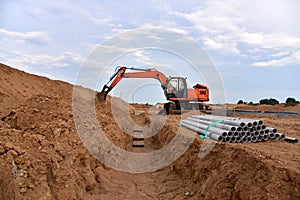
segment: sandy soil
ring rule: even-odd
[[[118,171],[104,165],[88,153],[77,133],[74,122],[72,108],[72,85],[59,81],[54,81],[41,77],[28,74],[0,64],[0,195],[1,199],[168,199],[300,199],[300,144],[292,144],[277,140],[251,144],[217,143],[213,150],[205,157],[200,159],[198,154],[203,141],[196,137],[188,150],[177,160],[167,167],[151,173],[132,174]],[[121,148],[135,152],[146,152],[159,149],[169,143],[176,134],[178,129],[177,123],[182,119],[180,115],[169,116],[162,130],[155,136],[145,139],[145,148],[136,149],[131,146],[132,137],[123,133],[117,126],[109,106],[96,102],[97,117],[108,138]],[[249,118],[262,119],[267,125],[275,128],[289,136],[300,138],[300,118],[255,116],[251,115]],[[147,126],[151,112],[149,106],[133,105],[130,109],[130,115],[138,124]],[[123,109],[126,103],[120,101],[119,111]],[[187,137],[193,135],[189,130],[185,130]]]

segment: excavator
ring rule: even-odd
[[[107,84],[104,85],[101,92],[97,92],[96,96],[99,102],[106,102],[106,97],[111,90],[124,78],[151,78],[155,79],[159,81],[164,92],[164,94],[168,102],[164,104],[164,111],[167,115],[177,113],[183,110],[199,110],[205,112],[211,110],[210,106],[202,102],[209,101],[209,91],[208,87],[202,84],[197,84],[192,87],[194,88],[188,88],[186,78],[180,77],[168,77],[161,72],[153,68],[151,69],[145,69],[130,67],[130,68],[123,66],[118,66],[115,71],[115,72],[110,78]],[[127,70],[136,71],[134,72],[128,72]]]

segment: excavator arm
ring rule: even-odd
[[[155,69],[145,69],[133,68],[129,68],[122,66],[123,67],[118,67],[117,66],[116,71],[110,78],[110,79],[107,84],[104,85],[101,92],[97,94],[97,97],[100,102],[105,102],[107,94],[119,83],[122,78],[152,78],[156,79],[160,82],[163,89],[165,91],[168,79],[164,74],[160,72]],[[138,72],[125,73],[127,69],[131,70],[140,71]]]

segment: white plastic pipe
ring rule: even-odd
[[[214,127],[227,130],[230,131],[235,131],[237,127],[235,126],[233,126],[221,123],[217,123],[219,124],[216,124],[212,127]],[[213,122],[200,119],[189,117],[191,118],[186,118],[189,120],[201,123],[201,124],[205,124],[210,125],[212,122],[213,124]]]
[[[236,142],[240,143],[242,140],[243,139],[239,136],[235,136],[235,142]]]
[[[238,121],[233,118],[229,120],[227,117],[216,116],[210,115],[211,116],[203,115],[195,115],[191,116],[194,118],[210,121],[212,121],[225,120],[221,123],[226,124],[227,124],[231,125],[244,127],[246,124],[244,122]]]
[[[243,131],[238,134],[243,137],[244,136],[246,135],[246,132]]]
[[[276,128],[266,127],[266,130],[269,130],[270,132],[277,133],[277,129]]]
[[[298,143],[298,139],[297,138],[285,137],[284,140],[286,142],[293,143],[294,144]]]
[[[265,140],[265,141],[269,139],[269,135],[267,134],[263,134],[263,140]]]
[[[281,133],[278,133],[280,137],[278,138],[283,139],[286,137],[285,134]]]
[[[275,134],[272,132],[268,132],[270,133],[267,133],[270,139],[274,139],[275,138]]]
[[[247,137],[247,142],[252,142],[252,137]]]
[[[204,135],[204,131],[203,130],[196,127],[192,125],[186,123],[186,122],[183,121],[181,122],[182,126],[183,126],[187,128],[203,135]],[[214,140],[218,141],[222,141],[223,139],[224,138],[220,135],[215,134],[208,132],[207,136]]]
[[[242,142],[245,143],[248,141],[247,138],[248,137],[242,137]]]
[[[202,130],[203,132],[204,134],[204,132],[208,126],[206,124],[202,124],[197,122],[192,121],[188,119],[181,121],[184,122],[188,124],[196,127]],[[208,130],[208,132],[220,135],[227,134],[227,131],[217,128],[213,127],[210,127]]]
[[[258,137],[257,135],[257,141],[260,142],[261,142],[263,138],[260,134]]]
[[[227,136],[225,139],[226,142],[230,142],[231,140],[231,136]]]
[[[251,139],[252,142],[257,142],[257,137],[256,136],[252,136]]]

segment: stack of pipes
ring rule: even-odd
[[[181,125],[196,132],[205,137],[207,137],[217,141],[230,142],[242,142],[240,143],[249,142],[260,142],[272,139],[283,139],[288,138],[283,134],[277,132],[277,129],[265,126],[262,120],[257,120],[242,118],[237,118],[221,116],[209,115],[193,115],[193,116],[181,121],[180,124]]]

